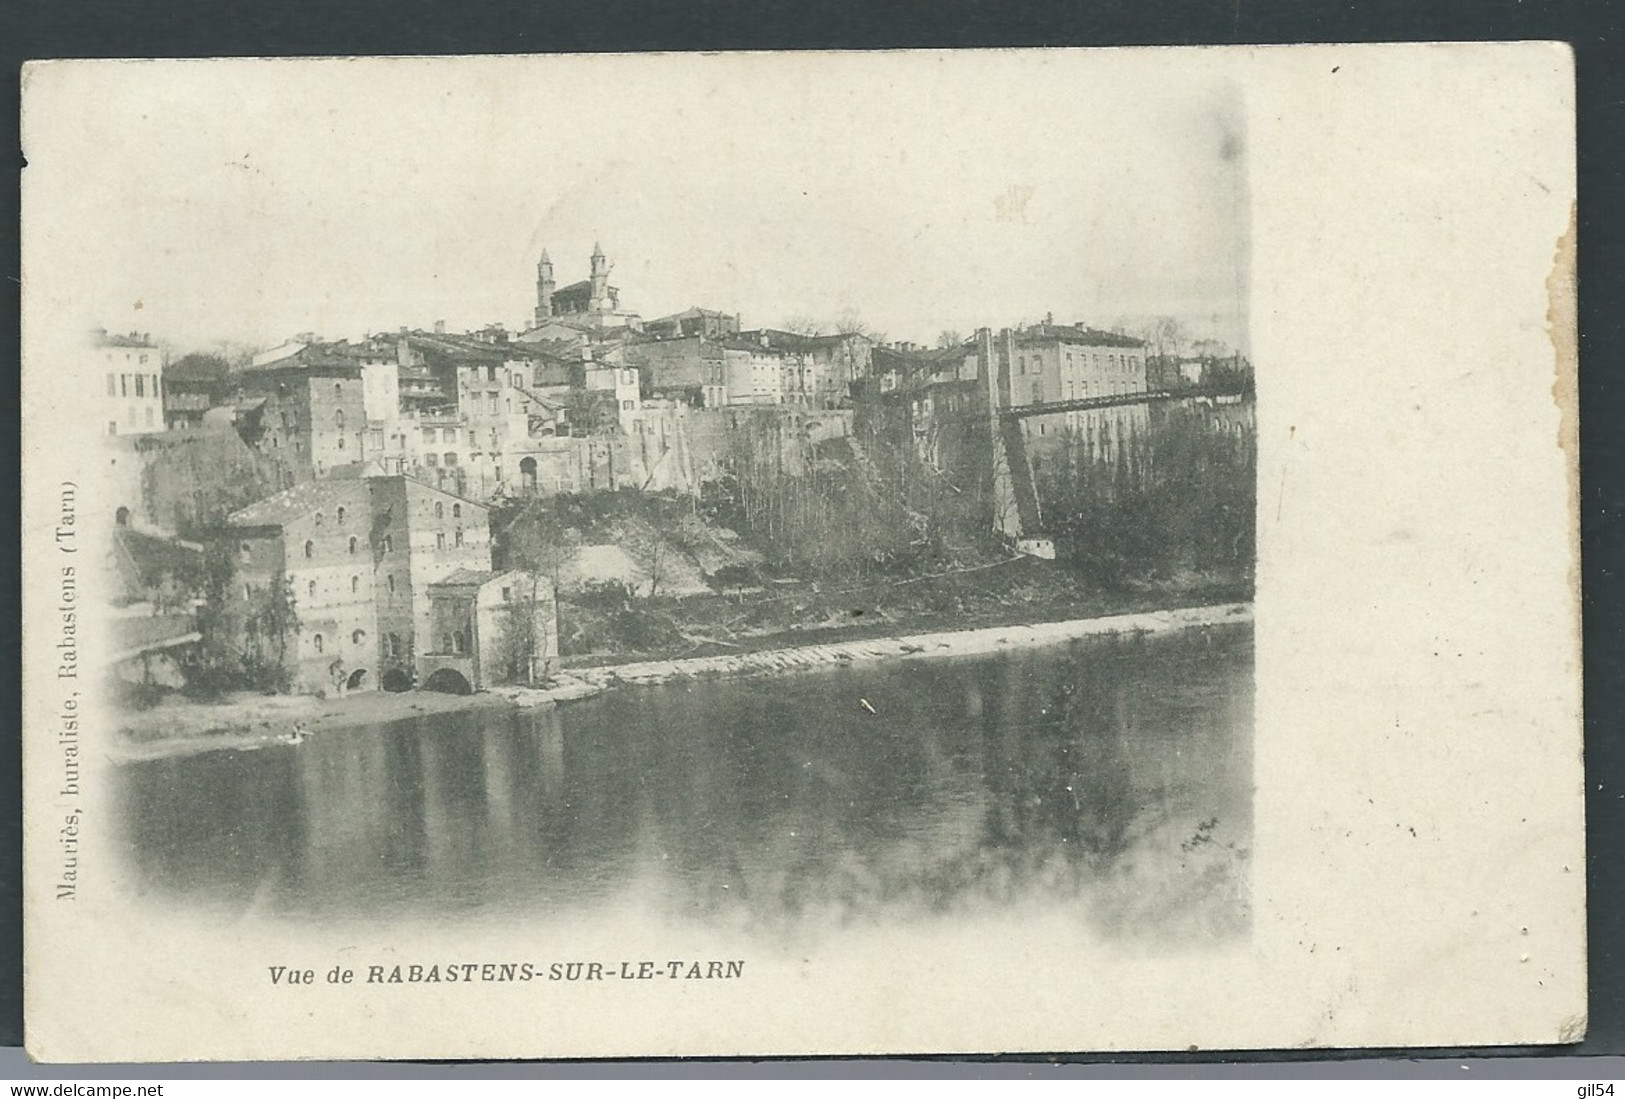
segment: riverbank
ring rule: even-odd
[[[1062,621],[892,636],[848,642],[820,644],[736,654],[640,662],[572,669],[572,677],[605,689],[621,685],[652,685],[684,679],[711,679],[771,675],[879,660],[989,655],[1092,637],[1130,634],[1141,635],[1252,622],[1252,608],[1250,603],[1231,603]]]
[[[120,762],[136,762],[211,750],[250,750],[293,743],[308,737],[363,726],[465,710],[511,711],[589,696],[602,689],[574,679],[565,679],[551,689],[506,688],[469,695],[454,695],[428,691],[392,692],[370,691],[327,700],[305,695],[274,696],[238,694],[214,703],[174,702],[124,716],[112,741],[111,757]]]
[[[898,635],[733,654],[632,662],[571,669],[545,688],[502,687],[469,696],[422,691],[395,693],[372,691],[335,699],[295,696],[240,695],[212,704],[176,702],[127,715],[116,731],[109,754],[117,762],[135,762],[215,750],[249,750],[296,743],[308,737],[363,726],[463,710],[515,711],[582,699],[621,686],[646,686],[676,681],[758,677],[891,660],[981,656],[1046,646],[1092,637],[1155,634],[1252,622],[1251,603],[1227,603],[1059,621]]]

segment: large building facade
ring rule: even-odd
[[[404,689],[417,680],[416,656],[429,627],[428,586],[461,569],[490,569],[489,515],[483,506],[404,476],[359,475],[308,481],[279,492],[231,515],[226,526],[236,545],[238,581],[244,652],[266,662],[280,664],[294,688],[306,691]]]
[[[166,428],[163,386],[163,352],[145,333],[121,335],[98,330],[93,333],[91,352],[103,378],[102,429],[109,436],[161,432]]]

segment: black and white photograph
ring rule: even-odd
[[[1254,606],[1262,585],[1259,523],[1304,521],[1286,466],[1260,472],[1260,420],[1283,376],[1285,410],[1322,371],[1352,381],[1330,325],[1309,359],[1255,372],[1261,326],[1280,322],[1282,281],[1259,275],[1259,182],[1280,187],[1280,141],[1261,164],[1245,59],[1164,51],[45,63],[25,75],[25,276],[35,407],[24,506],[37,514],[28,647],[39,656],[28,772],[50,806],[30,827],[31,919],[82,921],[75,963],[156,991],[152,1017],[111,1033],[51,1016],[30,1041],[36,1056],[568,1056],[1186,1047],[1211,1028],[1159,991],[1198,983],[1203,1004],[1252,1003],[1291,909],[1265,886],[1301,864],[1260,850],[1262,771]],[[1347,618],[1335,580],[1296,614]],[[1315,448],[1314,420],[1295,419],[1274,445]],[[82,188],[44,192],[65,165],[96,173]],[[1300,796],[1350,780],[1331,771],[1294,782]],[[1300,836],[1325,822],[1304,812],[1275,820]],[[1381,842],[1428,842],[1407,817]],[[1349,898],[1357,881],[1295,884]],[[1317,524],[1351,513],[1320,496]]]

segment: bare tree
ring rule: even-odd
[[[937,338],[936,346],[941,349],[948,349],[960,346],[965,342],[963,337],[959,331],[951,329],[947,329],[940,332]]]
[[[885,342],[885,334],[876,330],[863,319],[859,311],[854,307],[845,307],[837,315],[834,322],[835,331],[843,335],[861,335],[878,342]]]
[[[780,323],[783,331],[802,336],[816,336],[825,334],[825,325],[813,318],[805,314],[798,314],[786,318]]]

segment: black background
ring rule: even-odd
[[[1406,1051],[1406,1057],[1619,1055],[1625,1052],[1625,860],[1621,859],[1625,785],[1618,715],[1625,711],[1620,574],[1625,482],[1622,388],[1621,181],[1625,123],[1625,75],[1619,4],[1494,0],[1360,2],[1175,2],[1017,3],[935,0],[913,3],[667,2],[431,3],[424,0],[168,0],[152,3],[86,3],[73,0],[0,0],[0,58],[9,77],[0,104],[5,140],[19,169],[18,79],[21,62],[32,58],[591,52],[674,50],[996,47],[1551,39],[1573,44],[1578,81],[1580,378],[1591,1028],[1583,1044],[1555,1049]],[[0,1045],[21,1043],[20,601],[18,561],[8,554],[0,564],[0,647],[0,984]],[[4,254],[0,341],[6,369],[0,387],[0,464],[20,470],[18,189],[11,187],[0,231]],[[1007,1060],[1231,1062],[1372,1057],[1381,1051],[1258,1052],[1178,1056],[1013,1058]],[[18,496],[0,492],[0,531],[17,529]],[[1551,1075],[1578,1076],[1584,1066],[1553,1064]]]

